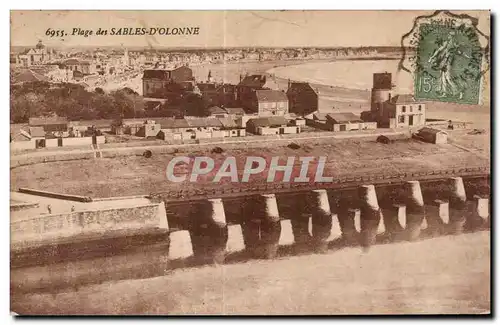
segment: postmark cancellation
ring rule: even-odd
[[[403,36],[402,45],[405,50],[400,69],[413,73],[415,98],[422,100],[431,100],[464,104],[479,104],[481,100],[481,93],[483,86],[484,75],[489,68],[489,37],[482,33],[477,27],[477,20],[471,16],[454,14],[448,11],[436,11],[433,15],[417,17],[411,31]]]

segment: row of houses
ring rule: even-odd
[[[260,116],[285,116],[289,114],[295,114],[299,116],[306,116],[319,110],[319,91],[310,84],[303,82],[288,82],[287,92],[273,89],[270,80],[264,75],[253,74],[255,75],[240,76],[240,81],[237,85],[219,84],[209,82],[196,84],[192,76],[192,71],[187,67],[181,67],[179,71],[184,71],[183,78],[173,77],[176,70],[165,72],[166,84],[173,84],[189,80],[195,84],[195,88],[200,94],[207,106],[230,107],[241,107],[248,114],[256,114]],[[426,104],[417,100],[410,94],[393,94],[392,73],[374,73],[371,103],[371,110],[363,112],[359,118],[364,122],[359,128],[371,128],[374,121],[380,128],[406,128],[424,125],[426,120]],[[337,122],[340,131],[358,128],[355,121],[350,121],[353,117],[349,116],[346,123]],[[148,72],[146,70],[143,81],[147,83]],[[347,117],[338,116],[338,120]]]
[[[112,127],[112,133],[119,135],[131,135],[148,138],[152,137],[162,139],[193,139],[208,138],[241,137],[246,136],[248,132],[258,135],[287,134],[301,133],[301,128],[305,123],[297,123],[282,116],[259,117],[256,115],[244,115],[237,117],[195,117],[177,118],[137,119],[124,119]]]
[[[79,121],[69,121],[63,117],[42,117],[40,118],[30,118],[28,125],[17,129],[11,128],[10,138],[11,148],[15,150],[33,149],[49,147],[96,145],[105,142],[105,138],[102,132],[111,130],[111,120]]]
[[[143,95],[146,101],[153,102],[163,105],[170,105],[173,110],[179,102],[179,100],[189,94],[198,94],[203,100],[203,104],[207,107],[215,106],[224,107],[241,107],[249,114],[257,114],[261,116],[283,116],[289,113],[294,113],[300,115],[306,115],[318,109],[318,92],[309,83],[289,82],[287,92],[275,90],[276,84],[264,75],[257,74],[241,76],[238,84],[218,83],[211,81],[210,72],[206,82],[196,82],[191,69],[185,65],[171,70],[157,69],[145,70],[143,76]],[[150,105],[156,109],[159,105]]]

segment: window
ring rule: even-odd
[[[398,118],[398,123],[405,123],[405,117],[402,115],[401,114]]]
[[[405,113],[406,111],[406,106],[402,106],[402,112]]]
[[[413,108],[410,104],[409,108],[409,112],[413,112]]]
[[[422,109],[422,105],[418,105],[418,110],[421,111]]]

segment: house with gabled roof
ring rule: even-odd
[[[246,108],[248,113],[255,113],[260,116],[283,116],[288,114],[288,99],[286,95],[283,91],[265,89],[261,89],[255,91],[252,96],[252,100],[251,101]]]
[[[270,116],[266,117],[261,117],[250,119],[246,124],[247,131],[259,135],[268,135],[291,134],[300,133],[301,131],[300,126],[290,125],[287,119],[283,116]]]
[[[416,100],[412,94],[403,94],[401,95],[397,95],[384,102],[378,116],[379,127],[400,128],[405,128],[425,125],[426,115],[426,106],[424,102]]]
[[[294,113],[298,115],[303,116],[307,115],[318,110],[319,106],[319,98],[318,91],[312,87],[309,83],[301,82],[289,82],[288,89],[286,93],[288,97],[289,101],[289,112]]]
[[[67,118],[63,117],[59,117],[55,116],[56,117],[37,117],[29,118],[29,126],[34,127],[38,126],[43,127],[44,132],[65,132],[68,130],[68,126],[69,122]]]
[[[326,113],[322,113],[316,112],[306,117],[306,125],[323,130],[328,131],[332,131],[336,132],[343,131],[361,130],[370,129],[377,129],[377,123],[364,121],[358,116],[351,112]]]

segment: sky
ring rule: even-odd
[[[321,47],[352,46],[399,46],[402,35],[410,31],[415,17],[424,14],[431,14],[433,11],[75,11],[46,11],[11,11],[11,46],[34,46],[40,39],[46,46],[89,46],[160,47],[289,47],[298,46]],[[143,27],[200,27],[199,35],[179,36],[159,36],[80,36],[50,37],[46,35],[47,29],[64,30],[70,35],[74,27],[84,30],[110,29],[128,27],[134,28]],[[479,18],[479,29],[489,35],[489,11],[469,11],[470,15]]]

